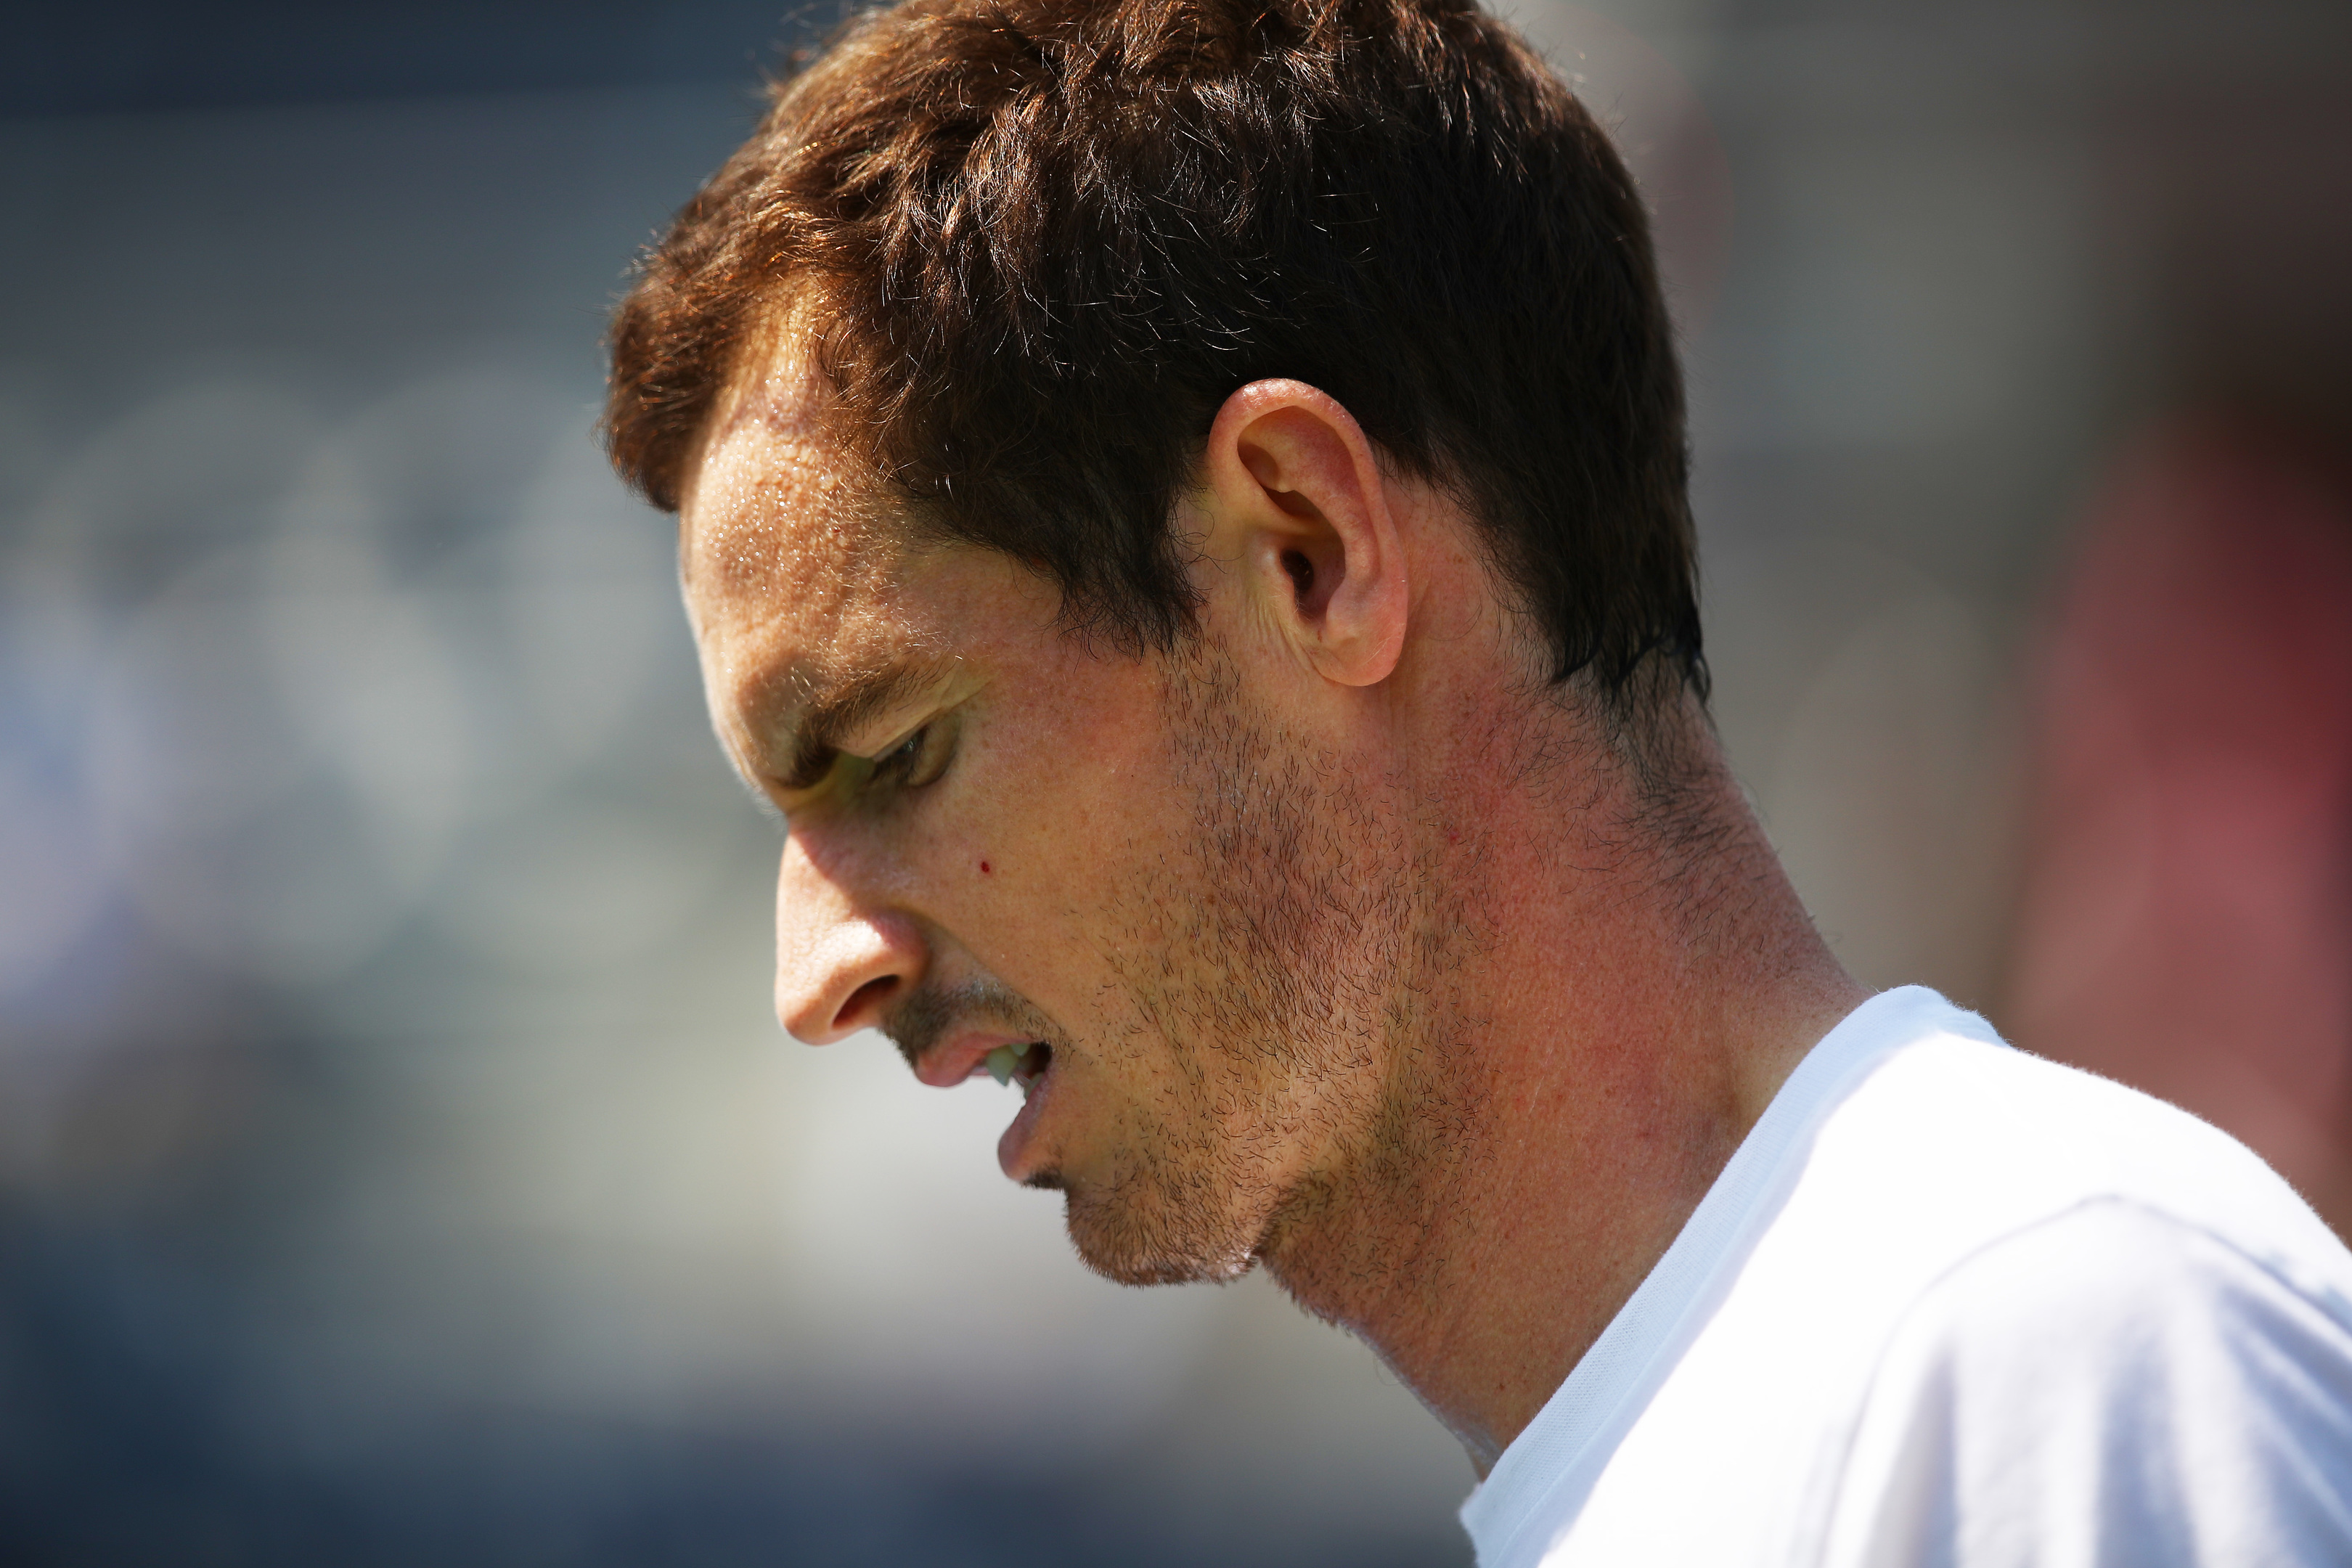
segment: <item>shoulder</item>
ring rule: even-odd
[[[1942,1035],[1888,1054],[1828,1118],[1784,1220],[1811,1242],[1802,1254],[1853,1297],[1841,1327],[1860,1374],[1841,1455],[1828,1455],[1813,1500],[1827,1563],[2033,1563],[2051,1561],[2056,1542],[2096,1543],[2085,1560],[2147,1563],[2352,1561],[2352,1257],[2285,1183],[2241,1143],[2186,1113],[2119,1085],[1985,1041]]]
[[[2061,1542],[2095,1543],[2095,1559],[2147,1563],[2340,1561],[2352,1554],[2352,1309],[2326,1289],[2315,1294],[2210,1228],[2128,1197],[2092,1197],[1975,1249],[1919,1293],[1882,1351],[1854,1429],[1827,1532],[1829,1563],[1876,1561],[2021,1564],[2046,1561]]]
[[[1600,1387],[1614,1400],[1576,1447],[1513,1447],[1530,1503],[1523,1538],[1551,1542],[1549,1562],[2027,1564],[2063,1561],[2167,1563],[2172,1552],[2134,1544],[2173,1526],[2248,1551],[2195,1550],[2187,1562],[2352,1561],[2345,1474],[2352,1455],[2352,1257],[2263,1162],[2214,1128],[2123,1087],[2011,1050],[1939,998],[1892,995],[1818,1049],[1735,1161],[1706,1202],[1741,1198],[1739,1224],[1690,1227],[1676,1247],[1705,1243],[1710,1266],[1684,1271],[1674,1324],[1572,1379],[1583,1410]],[[2271,1552],[2279,1540],[2333,1543],[2313,1553]],[[1487,1547],[1486,1561],[1534,1561]]]
[[[2221,1235],[2132,1198],[2104,1196],[2086,1200],[1979,1248],[1923,1289],[1890,1338],[1878,1382],[1884,1384],[1902,1367],[1929,1367],[1954,1383],[1956,1398],[2000,1384],[2037,1401],[2127,1373],[2136,1380],[2112,1398],[2148,1408],[2197,1393],[2200,1379],[2218,1378],[2217,1391],[2272,1384],[2292,1404],[2313,1404],[2325,1392],[2352,1433],[2352,1304],[2328,1291],[2311,1293]],[[2310,1378],[2287,1376],[2289,1367],[2302,1367]]]
[[[1968,1322],[1995,1340],[2009,1330],[2041,1342],[2084,1313],[2115,1330],[2105,1315],[2171,1305],[2248,1303],[2270,1290],[2286,1293],[2328,1321],[2352,1327],[2352,1254],[2276,1173],[2236,1140],[2181,1110],[2110,1081],[1996,1045],[1942,1037],[1892,1054],[1830,1117],[1784,1219],[1820,1253],[1832,1244],[1843,1252],[1839,1272],[1877,1302],[1888,1335],[1903,1323]]]
[[[1845,1189],[1875,1188],[1882,1203],[1932,1226],[1950,1249],[1935,1268],[2000,1237],[2096,1199],[2119,1199],[2221,1237],[2310,1294],[2352,1299],[2352,1256],[2283,1179],[2242,1143],[2184,1111],[2112,1081],[1994,1043],[1947,1035],[1927,1037],[1888,1055],[1826,1120],[1805,1182],[1810,1200],[1838,1209]]]

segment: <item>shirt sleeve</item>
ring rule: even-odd
[[[1822,1568],[2236,1568],[2352,1563],[2352,1332],[2339,1317],[2214,1235],[2131,1202],[2087,1203],[1977,1252],[1924,1292],[1884,1352],[1824,1521]]]

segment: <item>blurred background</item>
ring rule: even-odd
[[[709,742],[662,520],[620,492],[593,444],[601,326],[629,258],[753,122],[761,73],[836,12],[782,17],[774,2],[352,5],[7,7],[0,115],[0,1551],[28,1564],[1462,1563],[1460,1451],[1370,1358],[1264,1286],[1121,1292],[1069,1258],[1055,1198],[1004,1185],[990,1156],[1008,1096],[920,1091],[879,1041],[802,1050],[768,1016],[770,879],[776,842]],[[1867,982],[1930,981],[2036,1047],[2152,1087],[2255,1142],[2343,1228],[2352,1190],[2352,13],[2336,0],[1945,5],[1823,0],[1523,1],[1513,11],[1618,133],[1654,201],[1687,349],[1717,716],[1732,754],[1828,934]]]

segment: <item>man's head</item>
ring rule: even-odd
[[[616,462],[658,504],[681,508],[685,582],[721,741],[790,824],[779,895],[779,1014],[804,1039],[886,1026],[929,1081],[960,1082],[994,1048],[1025,1044],[1034,1093],[1000,1151],[1009,1173],[1068,1192],[1073,1233],[1090,1263],[1124,1279],[1225,1276],[1354,1189],[1427,1166],[1432,1130],[1470,1111],[1436,1065],[1475,1028],[1480,1005],[1457,979],[1510,911],[1478,906],[1476,868],[1500,855],[1485,805],[1559,760],[1543,725],[1567,709],[1651,787],[1702,683],[1678,380],[1638,199],[1613,153],[1570,96],[1491,17],[1445,3],[930,2],[870,18],[781,92],[767,122],[684,213],[617,316],[609,429]]]
[[[1614,691],[1652,650],[1696,676],[1699,649],[1679,377],[1639,195],[1606,139],[1564,87],[1494,17],[1447,0],[917,0],[866,20],[781,91],[766,121],[685,210],[617,315],[609,433],[616,463],[656,505],[671,509],[722,390],[786,301],[808,301],[834,402],[829,434],[887,484],[909,525],[1001,550],[1043,572],[1066,595],[1065,615],[1128,646],[1171,646],[1189,626],[1192,595],[1171,521],[1216,409],[1234,389],[1263,377],[1297,378],[1336,397],[1399,470],[1454,490],[1482,527],[1512,600],[1530,616],[1553,678],[1591,668]]]

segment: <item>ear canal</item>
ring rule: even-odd
[[[1292,550],[1281,552],[1281,563],[1293,581],[1297,595],[1303,605],[1311,594],[1315,584],[1315,569],[1313,563],[1303,552]]]

